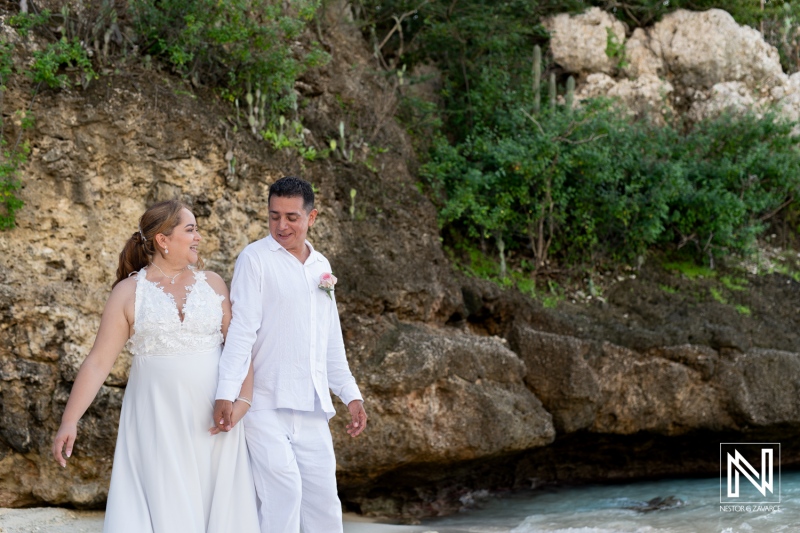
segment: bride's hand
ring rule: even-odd
[[[73,446],[77,436],[77,426],[74,424],[66,424],[62,423],[55,437],[52,449],[53,457],[62,467],[66,467],[66,460],[62,454],[64,450],[67,458],[68,458],[72,455]]]
[[[250,406],[245,402],[238,400],[233,403],[233,407],[231,417],[231,428],[235,427],[238,422],[242,419],[247,412]],[[210,435],[216,435],[222,432],[218,427],[214,426],[209,429]]]

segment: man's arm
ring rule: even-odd
[[[232,403],[238,396],[250,366],[252,349],[261,325],[263,311],[262,278],[260,267],[255,258],[244,252],[237,259],[231,286],[232,318],[228,329],[223,352],[219,364],[219,380],[215,399],[214,422],[221,431],[229,431],[232,426],[230,417],[232,410]]]
[[[331,311],[330,329],[328,338],[327,359],[327,370],[329,387],[348,407],[351,417],[351,422],[347,427],[347,432],[354,438],[366,428],[367,416],[363,406],[363,399],[347,362],[338,311],[334,296]]]

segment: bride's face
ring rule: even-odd
[[[198,245],[201,239],[197,226],[195,217],[188,209],[182,209],[179,222],[170,235],[166,237],[165,245],[169,252],[167,258],[176,263],[189,264],[195,264],[198,260]]]

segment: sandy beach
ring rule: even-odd
[[[104,513],[100,511],[79,511],[57,508],[42,508],[16,509],[0,508],[0,533],[102,533]],[[346,514],[344,518],[344,533],[436,533],[428,528],[416,526],[405,526],[384,524],[356,515]]]

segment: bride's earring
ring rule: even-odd
[[[165,246],[164,254],[165,252],[165,255],[168,254],[168,250]]]

